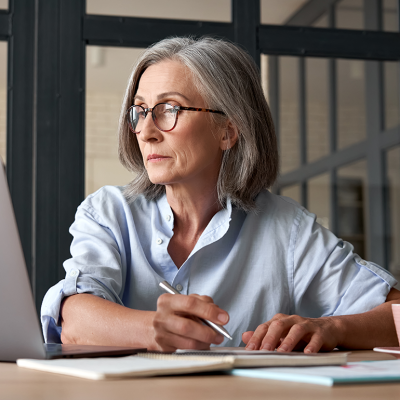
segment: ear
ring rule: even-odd
[[[237,127],[234,125],[229,121],[227,125],[223,128],[223,132],[220,143],[220,148],[224,151],[229,149],[233,147],[236,143],[238,139],[238,135],[239,135]]]

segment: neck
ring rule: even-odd
[[[200,236],[215,214],[222,208],[218,200],[216,184],[205,187],[201,185],[188,186],[166,185],[166,191],[167,199],[170,206],[174,213],[174,234],[179,233],[188,235],[191,237]]]

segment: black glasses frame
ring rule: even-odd
[[[215,113],[225,115],[225,113],[221,111],[217,110],[207,109],[203,108],[187,107],[173,105],[169,103],[158,103],[152,108],[145,108],[139,105],[133,105],[127,109],[126,115],[128,122],[129,127],[132,132],[138,134],[142,131],[134,131],[130,118],[130,110],[136,107],[140,107],[144,112],[146,118],[149,112],[151,112],[154,124],[160,131],[165,132],[170,132],[176,127],[178,119],[178,115],[180,111],[193,111],[204,112]],[[168,130],[164,130],[159,127],[156,122],[155,116],[153,111],[157,106],[164,104],[170,105],[172,109],[176,111],[174,124],[172,128]]]

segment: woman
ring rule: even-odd
[[[353,248],[315,222],[315,216],[291,200],[274,195],[266,190],[276,179],[278,168],[277,145],[270,113],[262,91],[257,69],[249,56],[233,44],[213,39],[172,38],[159,42],[145,52],[134,69],[128,85],[120,119],[119,153],[122,164],[137,175],[127,187],[104,187],[86,199],[79,208],[70,231],[74,237],[71,248],[72,258],[65,262],[66,278],[49,290],[42,305],[42,322],[46,341],[54,342],[130,346],[169,351],[179,348],[207,348],[211,345],[239,346],[242,339],[248,348],[287,351],[302,347],[306,353],[337,347],[362,348],[398,345],[390,308],[392,302],[400,302],[400,292],[392,288],[397,283],[392,276],[377,265],[365,261],[352,252]],[[207,319],[225,326],[233,337],[231,342],[198,321],[196,317]],[[163,295],[158,283],[165,279],[186,296]]]

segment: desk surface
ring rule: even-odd
[[[205,375],[133,379],[110,381],[94,381],[19,368],[13,363],[0,363],[0,399],[12,400],[16,399],[43,400],[86,399],[106,400],[117,399],[169,399],[173,400],[222,399],[278,399],[283,400],[321,399],[331,399],[352,400],[361,399],[365,400],[379,398],[400,400],[400,383],[351,385],[345,386],[328,387],[316,385],[239,377],[224,375]],[[353,351],[349,357],[349,361],[376,360],[394,359],[393,356],[371,351]]]

